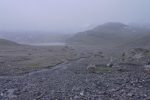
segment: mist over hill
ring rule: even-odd
[[[116,22],[109,22],[98,26],[92,29],[74,34],[57,33],[49,32],[33,31],[35,32],[12,32],[0,31],[0,38],[6,39],[12,41],[25,44],[51,43],[63,43],[67,42],[68,44],[75,45],[87,45],[98,46],[103,48],[122,47],[122,46],[127,47],[139,47],[147,45],[148,46],[150,42],[150,29],[147,25],[147,27],[145,27],[142,25],[134,24],[136,25],[127,25],[122,23]]]
[[[58,42],[63,42],[70,37],[71,37],[71,35],[58,33],[44,32],[11,32],[1,31],[0,34],[0,38],[2,38],[13,41],[21,43],[29,44],[32,43],[43,43]]]

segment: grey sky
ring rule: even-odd
[[[127,23],[149,23],[150,21],[150,0],[0,0],[0,30],[13,31],[22,31],[20,30],[31,31],[37,30],[44,31],[65,32],[73,32],[78,31],[107,22],[112,21],[122,22]]]

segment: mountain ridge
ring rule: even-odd
[[[85,45],[83,44],[92,45],[97,45],[103,47],[116,47],[118,46],[126,43],[137,39],[142,37],[148,34],[149,32],[150,31],[140,28],[134,27],[117,22],[108,22],[110,23],[105,23],[94,28],[90,30],[83,32],[78,33],[73,36],[73,37],[68,40],[71,44],[82,45],[82,44]]]

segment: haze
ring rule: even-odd
[[[3,31],[46,31],[64,33],[62,32],[68,33],[72,33],[88,29],[109,21],[117,22],[130,23],[148,23],[150,22],[149,17],[150,19],[150,12],[149,8],[150,2],[149,0],[1,0],[0,3],[0,30]]]

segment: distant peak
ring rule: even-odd
[[[124,24],[119,22],[107,22],[109,23],[105,23],[101,26],[124,26],[122,27],[128,26]]]
[[[110,29],[115,30],[118,29],[116,30],[120,29],[124,29],[128,28],[128,25],[122,24],[124,23],[116,22],[107,22],[109,23],[105,23],[95,28],[96,29]]]

